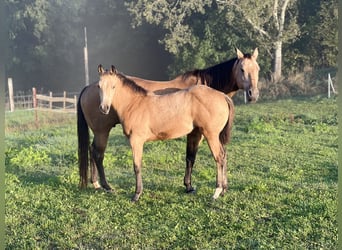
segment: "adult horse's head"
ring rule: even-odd
[[[99,108],[102,113],[107,115],[109,113],[113,98],[114,94],[116,80],[117,76],[117,72],[116,68],[112,65],[110,70],[104,70],[101,64],[98,67],[98,71],[100,78],[98,83],[100,98],[100,104]]]
[[[237,60],[234,66],[234,73],[235,79],[239,88],[239,89],[243,89],[246,91],[248,100],[250,102],[256,102],[259,96],[259,91],[257,86],[258,82],[259,72],[259,66],[257,62],[258,52],[257,47],[252,54],[244,54],[238,49],[236,49],[237,55]]]

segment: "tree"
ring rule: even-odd
[[[235,34],[241,33],[250,41],[254,40],[269,52],[274,61],[273,75],[276,82],[281,78],[282,49],[283,43],[290,42],[297,38],[299,29],[296,23],[296,12],[293,4],[296,0],[266,0],[262,1],[246,0],[227,0],[205,1],[176,1],[176,3],[163,0],[152,1],[146,0],[138,0],[137,2],[133,1],[128,4],[129,10],[135,19],[135,25],[140,23],[144,20],[152,24],[162,25],[167,32],[162,40],[167,50],[176,55],[179,53],[181,46],[196,46],[196,30],[190,26],[191,20],[195,13],[199,13],[203,15],[209,12],[214,13],[218,17],[225,17],[226,25],[227,29],[232,28]],[[222,36],[213,29],[214,35]],[[217,6],[219,8],[205,8]],[[240,38],[235,41],[241,41]],[[220,14],[225,12],[225,15]]]
[[[72,3],[66,3],[62,1],[35,0],[29,1],[24,1],[6,0],[5,5],[8,11],[9,39],[9,44],[10,50],[8,54],[7,65],[7,74],[13,77],[17,88],[21,90],[30,89],[34,86],[41,88],[45,87],[51,89],[52,85],[59,86],[65,86],[70,79],[77,81],[71,74],[66,74],[66,65],[75,65],[76,60],[82,55],[75,48],[82,41],[81,28],[79,33],[75,27],[79,25],[80,9],[84,9],[85,0],[72,1]]]
[[[173,54],[177,54],[182,46],[189,44],[193,45],[195,42],[193,37],[191,28],[187,22],[193,14],[197,13],[204,14],[206,6],[211,6],[212,0],[197,1],[193,0],[184,1],[180,0],[175,1],[159,0],[154,1],[146,0],[139,0],[137,1],[131,1],[126,4],[128,10],[134,18],[132,24],[134,28],[140,25],[145,21],[151,24],[160,25],[166,32],[164,37],[161,41],[165,46],[166,50]]]
[[[330,1],[321,1],[320,9],[317,14],[318,21],[315,26],[315,32],[312,33],[313,39],[317,45],[319,45],[320,56],[316,60],[318,59],[318,63],[312,62],[314,64],[322,66],[335,66],[337,58],[338,50],[338,4],[336,0]]]
[[[100,62],[106,65],[115,64],[119,69],[128,74],[137,75],[148,78],[166,78],[166,68],[169,61],[169,56],[157,42],[160,29],[143,26],[139,29],[133,30],[130,24],[130,19],[123,0],[114,1],[110,0],[76,0],[70,1],[30,0],[26,1],[10,0],[4,0],[6,9],[9,31],[9,48],[6,63],[6,75],[14,78],[16,90],[30,90],[34,86],[39,89],[55,91],[77,91],[84,86],[84,65],[83,58],[84,36],[84,26],[87,26],[90,80],[94,81],[97,77],[97,66]]]

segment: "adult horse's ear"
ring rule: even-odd
[[[105,71],[103,68],[101,64],[99,65],[98,66],[98,72],[99,74],[103,74]]]
[[[237,48],[236,47],[237,58],[240,59],[244,58],[244,54]]]
[[[117,70],[114,65],[111,65],[110,75],[111,74],[117,74]]]
[[[255,60],[257,60],[258,54],[258,48],[255,48],[254,53],[253,51],[252,58]]]

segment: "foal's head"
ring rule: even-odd
[[[108,114],[110,110],[110,106],[111,107],[114,94],[114,91],[117,81],[120,80],[117,74],[118,74],[116,68],[112,65],[110,70],[104,70],[101,64],[98,67],[98,71],[100,78],[98,83],[100,98],[100,104],[99,108],[102,113],[104,114]]]
[[[258,82],[259,72],[260,68],[257,62],[258,53],[258,49],[256,48],[252,55],[248,54],[244,54],[238,49],[236,49],[238,61],[234,67],[234,73],[237,84],[239,89],[243,89],[247,91],[247,95],[248,101],[254,102],[258,100],[259,95],[259,91],[257,86]]]

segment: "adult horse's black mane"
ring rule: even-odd
[[[203,69],[196,69],[191,71],[187,71],[187,72],[183,74],[183,79],[186,79],[191,76],[194,76],[200,79],[200,84],[203,84],[220,91],[226,90],[224,92],[234,91],[238,90],[238,86],[236,85],[236,81],[234,80],[233,71],[233,67],[236,62],[239,58],[234,58],[229,60],[213,66]],[[251,58],[251,54],[245,54],[244,57],[247,58]],[[228,82],[231,86],[227,86]]]

